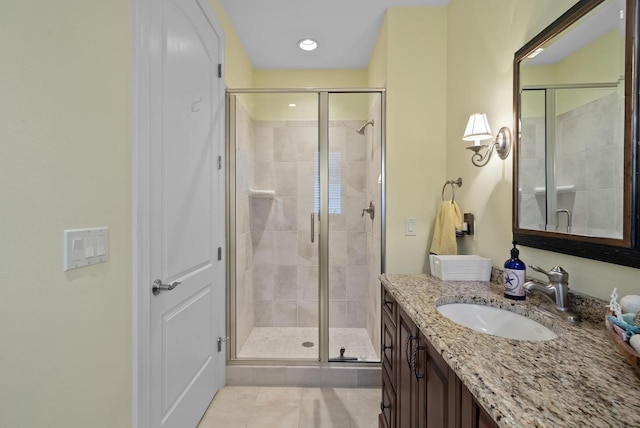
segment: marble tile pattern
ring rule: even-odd
[[[318,359],[319,352],[318,327],[255,327],[250,334],[244,345],[238,352],[238,358],[243,359]],[[329,328],[329,350],[330,358],[339,356],[339,351],[342,346],[346,349],[345,355],[357,357],[359,361],[379,361],[378,357],[367,330],[363,328]],[[311,347],[301,346],[305,342],[314,343]]]
[[[366,229],[367,266],[368,274],[360,274],[360,278],[367,282],[365,295],[363,299],[366,303],[366,327],[374,343],[380,343],[380,330],[381,308],[378,276],[381,272],[382,246],[382,218],[381,214],[382,200],[382,190],[381,175],[382,157],[381,104],[381,97],[377,95],[369,114],[369,118],[374,121],[374,125],[367,128],[365,132],[365,140],[361,144],[366,145],[365,150],[354,150],[362,140],[347,140],[349,154],[356,152],[358,156],[364,156],[365,161],[366,185],[366,201],[372,201],[377,210],[373,220],[367,218],[365,223]],[[358,134],[348,134],[355,139]],[[379,347],[376,347],[376,352],[379,353]]]
[[[241,101],[236,106],[236,192],[235,196],[236,202],[236,252],[235,256],[236,264],[235,278],[237,311],[236,337],[237,343],[241,346],[250,334],[255,322],[254,317],[255,309],[254,305],[253,262],[254,252],[252,246],[253,237],[251,231],[251,204],[249,193],[251,183],[255,180],[253,175],[254,171],[253,165],[255,161],[255,134],[252,120]]]
[[[640,382],[633,370],[618,353],[605,330],[602,317],[598,323],[587,321],[574,325],[541,312],[529,301],[512,301],[503,297],[503,288],[498,284],[487,282],[444,282],[428,275],[385,274],[380,277],[382,282],[489,414],[500,427],[640,427]],[[532,318],[553,330],[559,337],[553,340],[541,342],[518,341],[480,333],[454,323],[437,312],[436,305],[454,302],[479,303],[502,308]],[[587,302],[586,296],[578,296],[578,301]],[[595,304],[584,305],[590,310]]]
[[[253,121],[251,133],[253,140],[253,189],[274,189],[275,197],[271,199],[253,199],[249,207],[253,278],[253,300],[249,305],[254,311],[251,318],[255,327],[313,327],[318,325],[318,239],[311,243],[310,213],[315,211],[314,202],[315,183],[317,172],[317,123],[313,121]],[[340,159],[340,189],[341,211],[330,213],[329,221],[330,233],[329,237],[330,285],[329,295],[330,328],[365,328],[373,306],[369,305],[362,287],[368,283],[366,219],[360,216],[362,209],[367,206],[366,181],[366,139],[356,132],[362,121],[330,121],[329,128],[330,144],[329,151]],[[319,230],[319,215],[315,214],[315,231]],[[373,279],[380,273],[378,268]]]
[[[556,208],[570,209],[572,215],[572,233],[621,238],[623,225],[623,162],[624,154],[623,139],[624,98],[620,96],[617,89],[603,90],[595,90],[599,98],[557,115],[556,133],[563,144],[556,144],[555,154],[557,175],[556,182],[557,186],[574,185],[574,191],[557,194]],[[520,184],[521,223],[525,228],[544,229],[547,206],[544,194],[535,192],[534,187],[544,187],[546,182],[544,165],[545,153],[545,117],[527,117],[522,120],[521,180]],[[547,221],[548,230],[554,230],[556,225],[561,232],[567,227],[567,218],[562,215],[557,226],[555,217],[551,216]],[[540,94],[529,94],[528,97],[540,97]],[[538,102],[544,102],[542,97]]]

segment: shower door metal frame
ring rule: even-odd
[[[329,221],[321,221],[328,218],[329,160],[329,95],[336,93],[380,94],[381,172],[381,205],[379,209],[381,222],[381,274],[386,270],[386,89],[382,88],[286,88],[280,89],[244,88],[242,89],[226,89],[226,113],[227,121],[225,135],[226,154],[225,159],[226,181],[226,250],[227,288],[226,301],[227,337],[227,364],[236,365],[272,365],[276,364],[297,365],[330,365],[356,367],[361,366],[370,366],[381,362],[329,362]],[[235,151],[236,129],[230,125],[236,123],[236,95],[245,94],[285,94],[288,93],[301,93],[318,94],[318,145],[320,165],[320,194],[324,196],[320,200],[320,211],[319,262],[318,266],[319,282],[318,310],[319,352],[319,360],[301,359],[237,359],[236,338],[236,292],[235,288],[236,274],[236,243],[235,239],[236,221],[235,193],[236,185],[236,156]]]

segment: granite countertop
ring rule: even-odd
[[[604,321],[587,321],[574,325],[540,311],[529,301],[515,301],[503,298],[501,285],[487,282],[444,282],[428,275],[383,274],[381,278],[382,283],[428,339],[492,418],[502,427],[640,427],[640,381],[630,366],[616,350],[604,327]],[[554,331],[559,337],[550,341],[536,342],[512,340],[477,332],[457,324],[440,314],[435,307],[441,304],[454,302],[479,303],[502,308],[530,317]]]

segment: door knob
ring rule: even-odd
[[[164,284],[160,279],[156,279],[153,283],[152,290],[153,295],[157,295],[159,294],[161,290],[172,290],[182,283],[177,281],[176,281],[170,284]]]

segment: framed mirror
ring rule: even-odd
[[[517,52],[514,59],[514,88],[515,134],[513,193],[513,238],[521,245],[634,267],[640,267],[640,220],[638,174],[638,85],[637,64],[638,0],[581,0]]]

